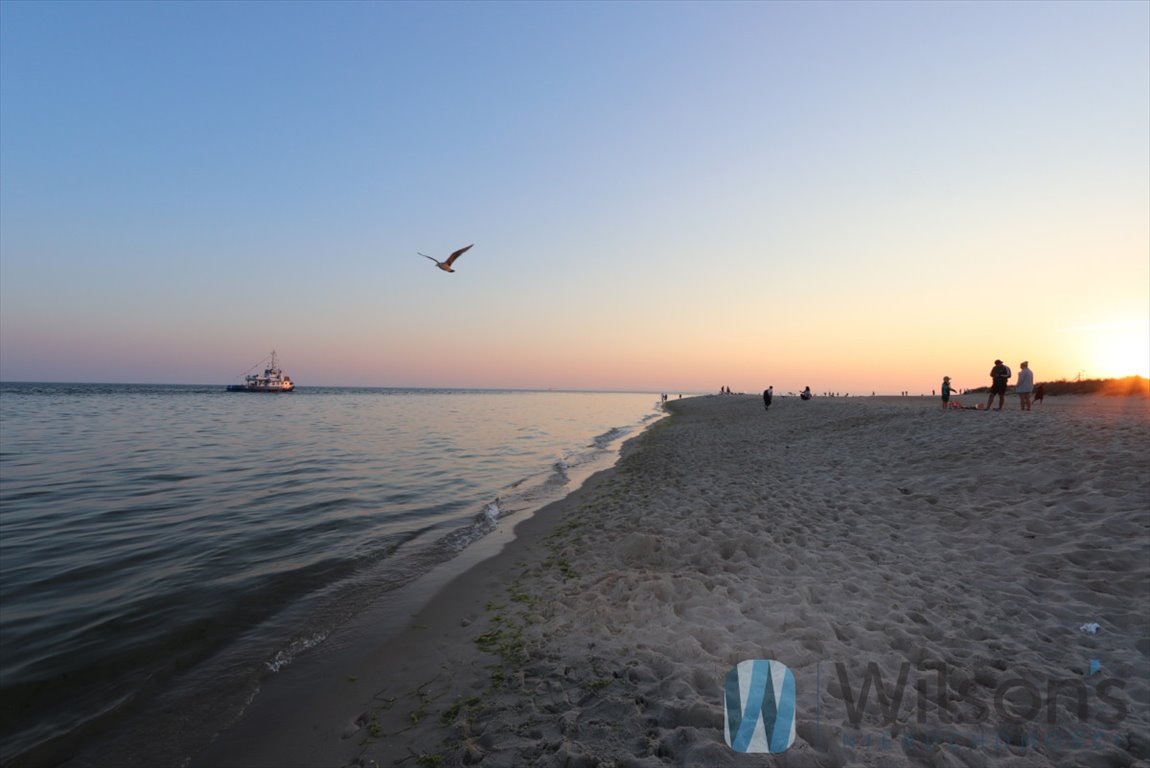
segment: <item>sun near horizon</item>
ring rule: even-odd
[[[1127,324],[1128,325],[1100,326],[1090,332],[1095,336],[1090,343],[1090,359],[1084,362],[1082,378],[1122,378],[1130,376],[1139,376],[1150,379],[1150,327]]]

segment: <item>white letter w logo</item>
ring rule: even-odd
[[[784,664],[773,660],[744,660],[730,670],[725,679],[725,720],[724,737],[733,750],[743,753],[779,753],[789,748],[795,740],[795,686],[793,674]]]

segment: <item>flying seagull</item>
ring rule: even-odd
[[[440,269],[447,272],[454,272],[452,265],[458,257],[475,245],[472,244],[453,252],[445,261],[441,262],[434,258],[418,252],[418,254],[435,262],[436,266]]]

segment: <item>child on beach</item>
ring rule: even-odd
[[[949,376],[944,376],[941,387],[942,408],[945,410],[949,407],[949,401],[951,393],[955,391],[952,387],[950,381],[951,381]]]

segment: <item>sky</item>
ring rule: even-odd
[[[958,388],[986,386],[994,359],[1030,362],[1038,380],[1150,374],[1150,2],[481,2],[0,2],[0,380],[231,384],[273,350],[299,386],[558,388],[684,392],[745,391],[929,392],[948,374]],[[474,242],[448,275],[417,253],[439,258]]]

